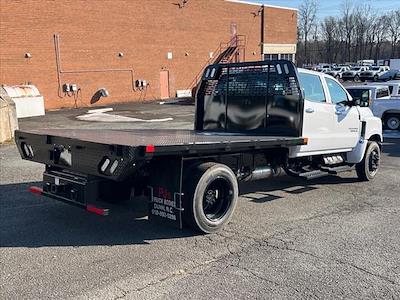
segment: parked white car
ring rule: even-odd
[[[341,79],[343,73],[350,70],[350,68],[346,66],[342,66],[340,67],[336,67],[330,70],[331,71],[324,72],[327,74],[337,79]]]
[[[370,68],[367,66],[354,66],[356,67],[351,67],[350,70],[343,72],[342,77],[342,78],[344,81],[349,80],[359,81],[360,79],[360,73],[368,70]]]
[[[390,70],[391,69],[387,66],[372,66],[369,70],[361,72],[359,76],[361,81],[371,80],[376,81],[379,79],[379,76],[386,72]]]
[[[358,100],[361,102],[360,107],[369,107],[372,111],[375,116],[381,118],[383,125],[384,129],[396,130],[400,130],[400,98],[392,98],[390,95],[390,91],[388,86],[384,85],[375,84],[373,85],[351,86],[346,88],[353,98]]]
[[[318,66],[317,66],[316,70],[320,72],[323,72],[324,73],[331,70],[331,66],[328,64],[323,64]]]

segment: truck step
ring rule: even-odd
[[[324,171],[328,172],[330,174],[337,174],[343,172],[352,171],[354,168],[354,166],[350,166],[344,165],[345,166],[329,167],[322,167],[321,169]]]
[[[329,175],[330,173],[326,171],[318,170],[314,170],[312,171],[306,172],[299,174],[299,178],[300,177],[307,179],[307,180],[321,177]]]
[[[320,170],[315,170],[299,174],[299,176],[308,180],[317,178],[329,175],[335,175],[342,172],[352,171],[354,168],[353,166],[349,166],[345,165],[347,166],[327,167],[323,167],[322,166]]]

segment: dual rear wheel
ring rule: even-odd
[[[186,177],[184,184],[185,192],[185,196],[184,219],[187,224],[198,231],[205,233],[211,233],[219,231],[224,225],[228,223],[232,216],[238,200],[238,183],[235,175],[231,169],[225,165],[212,162],[208,162],[197,165],[191,168]]]

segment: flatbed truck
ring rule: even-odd
[[[200,232],[211,233],[221,230],[231,219],[239,197],[239,182],[271,178],[284,169],[288,175],[310,179],[355,169],[360,180],[373,180],[379,168],[382,142],[382,129],[380,120],[374,117],[369,109],[360,106],[334,78],[325,74],[296,68],[292,62],[284,60],[211,65],[206,68],[196,94],[196,106],[194,130],[149,129],[145,130],[112,130],[76,129],[16,130],[15,140],[22,158],[28,160],[45,164],[42,187],[30,187],[32,192],[83,208],[96,214],[105,215],[109,213],[108,204],[116,205],[121,201],[129,200],[133,195],[145,195],[148,200],[149,218],[161,220],[181,228],[187,225]]]

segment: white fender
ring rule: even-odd
[[[382,128],[382,123],[380,119],[376,117],[370,116],[365,116],[362,120],[365,124],[365,128],[364,135],[360,139],[355,148],[351,151],[346,153],[347,159],[346,157],[346,162],[351,163],[360,163],[363,158],[367,147],[368,141],[373,137],[379,137],[379,141],[383,143]]]

